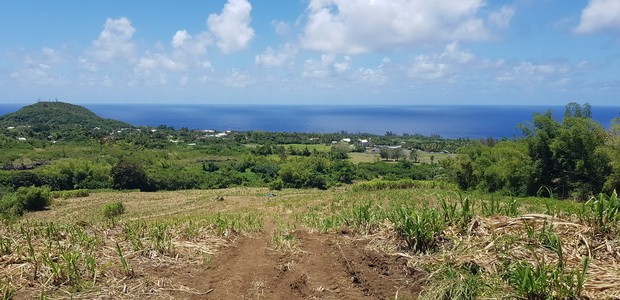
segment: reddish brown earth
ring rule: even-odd
[[[162,267],[149,274],[165,278],[176,284],[190,288],[192,292],[176,290],[169,291],[169,296],[179,299],[374,299],[414,299],[419,292],[421,274],[407,266],[407,260],[399,256],[390,256],[365,248],[369,241],[354,239],[346,235],[326,234],[311,234],[303,232],[294,232],[297,246],[294,251],[276,250],[270,236],[266,234],[255,236],[240,237],[229,246],[222,249],[208,264],[193,267],[177,272]]]

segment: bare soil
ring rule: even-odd
[[[364,299],[415,299],[421,287],[418,281],[423,277],[421,273],[407,266],[407,259],[399,256],[390,256],[365,248],[370,241],[357,239],[341,234],[318,234],[302,232],[295,232],[296,247],[294,251],[276,250],[270,236],[266,234],[240,237],[232,244],[224,248],[206,265],[188,267],[182,272],[172,272],[166,269],[152,270],[152,275],[164,277],[178,285],[189,287],[194,291],[190,293],[180,290],[170,291],[169,296],[179,299]]]

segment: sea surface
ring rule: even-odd
[[[114,105],[88,104],[84,106],[103,117],[123,121],[140,126],[151,126],[166,125],[179,129],[185,127],[192,129],[235,130],[247,131],[254,130],[293,132],[339,132],[384,134],[388,131],[398,134],[438,135],[447,138],[513,138],[522,136],[517,124],[530,122],[534,113],[551,110],[557,119],[561,119],[564,112],[564,106],[446,106],[424,105],[400,106],[304,106],[258,105],[245,106],[237,105],[152,105],[140,104]],[[592,117],[608,129],[612,119],[620,116],[620,107],[602,107],[592,106]],[[0,115],[15,111],[23,105],[0,104]]]

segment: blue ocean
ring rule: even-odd
[[[234,130],[248,131],[255,130],[293,132],[339,132],[384,134],[388,131],[398,134],[438,135],[447,138],[513,138],[522,136],[517,124],[530,122],[534,113],[551,110],[557,119],[561,119],[564,112],[564,106],[430,106],[426,105],[398,106],[331,106],[229,105],[114,105],[88,104],[84,106],[103,117],[124,121],[134,125],[143,126],[167,125],[179,129],[185,127],[193,129]],[[612,119],[620,116],[620,107],[602,107],[592,106],[592,117],[608,129]],[[0,108],[0,115],[18,110],[23,105],[12,105],[2,104]]]

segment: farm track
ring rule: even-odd
[[[213,259],[207,267],[194,267],[189,269],[181,276],[172,280],[181,285],[191,287],[204,293],[189,295],[179,292],[169,294],[174,298],[211,299],[395,299],[413,299],[419,292],[419,286],[416,282],[421,276],[414,270],[407,266],[407,259],[397,256],[390,256],[365,248],[369,241],[355,239],[349,236],[340,234],[315,234],[304,232],[293,232],[298,246],[292,251],[274,249],[274,245],[269,234],[262,233],[257,235],[240,237],[235,242],[221,250]]]

